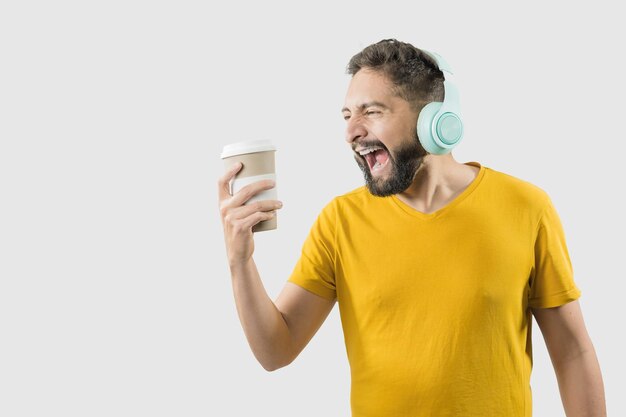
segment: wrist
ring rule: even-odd
[[[249,258],[241,260],[229,260],[229,267],[231,272],[231,276],[234,276],[239,274],[237,273],[247,270],[251,264],[252,260],[252,257]]]

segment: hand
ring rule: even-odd
[[[273,188],[275,185],[273,180],[263,180],[249,184],[231,196],[229,186],[231,180],[241,168],[243,164],[239,163],[231,167],[218,181],[219,208],[224,231],[225,241],[229,265],[244,263],[251,257],[254,251],[254,244],[252,227],[261,221],[270,219],[275,216],[275,210],[282,207],[282,203],[277,200],[264,200],[254,202],[248,205],[243,204],[261,191]]]

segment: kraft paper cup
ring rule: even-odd
[[[226,170],[238,162],[242,162],[243,166],[231,182],[230,187],[232,196],[247,185],[259,181],[269,179],[276,180],[275,169],[275,156],[276,148],[269,140],[251,140],[249,141],[239,142],[225,145],[221,154],[222,159]],[[276,186],[271,189],[261,191],[244,203],[245,206],[255,201],[266,200],[278,200]],[[262,221],[253,226],[252,231],[256,232],[273,230],[277,228],[277,215],[271,219]]]

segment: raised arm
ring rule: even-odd
[[[298,356],[327,318],[335,303],[312,293],[294,284],[287,282],[275,303],[270,300],[263,286],[254,261],[250,259],[249,263],[231,268],[233,288],[238,314],[249,344],[255,356],[264,369],[271,371],[281,368],[291,363]]]
[[[603,382],[600,368],[594,347],[586,329],[578,299],[558,307],[548,308],[535,308],[531,309],[541,331],[555,371],[565,412],[568,417],[606,417],[606,409]]]
[[[228,184],[240,167],[234,167],[218,180],[219,203],[234,294],[238,314],[245,334],[253,353],[265,370],[272,371],[291,363],[317,331],[333,307],[334,301],[327,300],[290,283],[286,284],[275,304],[269,297],[264,287],[253,259],[254,245],[252,227],[260,221],[271,218],[271,211],[280,208],[279,202],[272,200],[260,201],[247,205],[243,204],[261,190],[273,187],[269,181],[262,181],[247,185],[234,195],[230,196]]]

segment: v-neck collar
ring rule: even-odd
[[[445,206],[431,213],[424,213],[417,210],[399,199],[395,194],[391,196],[391,200],[401,209],[410,215],[424,220],[428,220],[436,218],[451,210],[456,206],[475,190],[482,180],[485,174],[485,167],[478,162],[472,161],[463,164],[479,167],[479,171],[477,175],[474,179],[464,190]]]

